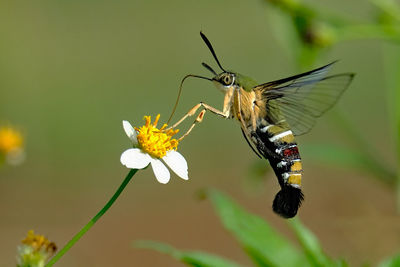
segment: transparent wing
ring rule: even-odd
[[[347,73],[327,76],[327,74],[335,62],[311,71],[287,78],[259,85],[253,90],[261,90],[262,100],[266,101],[267,115],[267,120],[274,124],[286,120],[294,134],[298,136],[308,132],[312,128],[315,123],[315,119],[331,108],[335,104],[342,93],[346,90],[353,78],[355,74]]]

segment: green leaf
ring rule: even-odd
[[[179,250],[167,244],[153,241],[138,241],[134,243],[135,247],[155,250],[162,253],[169,255],[174,258],[190,266],[201,267],[213,267],[217,266],[224,267],[240,267],[240,265],[231,261],[212,254],[207,253],[198,251],[187,251]]]
[[[378,265],[380,267],[399,267],[400,265],[400,255],[397,255],[393,257],[385,260]]]
[[[295,218],[288,221],[295,234],[299,241],[306,255],[313,266],[344,266],[347,264],[344,262],[334,262],[333,260],[326,256],[321,247],[318,240],[314,234],[301,223],[299,219]]]
[[[214,190],[209,190],[208,194],[211,199],[217,213],[220,217],[223,224],[236,238],[257,266],[280,266],[284,267],[291,266],[310,266],[306,257],[299,252],[289,241],[269,226],[264,220],[259,217],[249,213],[236,204],[228,197]]]

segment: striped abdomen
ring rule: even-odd
[[[276,196],[274,200],[273,207],[274,211],[286,218],[290,218],[295,216],[303,198],[301,190],[302,166],[299,151],[292,132],[286,127],[271,124],[267,125],[260,123],[252,134],[252,140],[256,145],[257,149],[265,158],[269,160],[270,164],[274,171],[278,179],[281,189]]]

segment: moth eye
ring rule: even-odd
[[[232,77],[229,75],[227,75],[223,77],[223,83],[226,85],[230,85],[232,82]]]

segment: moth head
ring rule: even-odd
[[[215,86],[222,91],[226,91],[233,86],[234,86],[236,80],[236,76],[234,73],[230,72],[223,72],[223,73],[216,75],[212,80]]]

